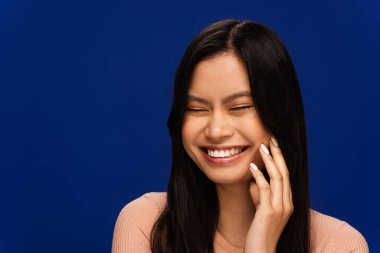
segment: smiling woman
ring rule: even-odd
[[[207,177],[216,184],[217,190],[219,185],[230,184],[240,184],[246,188],[253,176],[248,169],[250,162],[253,162],[262,169],[263,164],[258,152],[258,148],[261,143],[269,144],[270,135],[262,124],[254,105],[250,89],[249,80],[244,64],[234,52],[228,51],[213,56],[200,62],[194,70],[190,87],[187,107],[187,111],[184,116],[182,131],[182,138],[185,151]]]
[[[305,119],[300,90],[293,64],[285,47],[276,34],[265,26],[252,21],[224,20],[208,26],[196,36],[187,49],[177,70],[172,108],[168,121],[168,126],[172,142],[172,165],[167,193],[147,193],[126,205],[120,213],[115,226],[112,253],[131,252],[174,252],[188,253],[201,252],[215,253],[261,252],[369,252],[366,240],[357,230],[345,222],[309,208],[308,168]]]

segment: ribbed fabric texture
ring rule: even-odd
[[[123,208],[118,217],[116,223],[113,236],[112,249],[112,253],[151,253],[149,243],[149,239],[152,227],[154,223],[163,209],[166,202],[166,192],[152,192],[145,194],[129,203]],[[312,253],[347,253],[351,252],[360,253],[368,253],[369,251],[367,243],[364,237],[354,228],[346,222],[310,209],[311,219],[311,239]],[[243,248],[239,248],[231,244],[216,230],[214,241],[215,253],[244,253]]]

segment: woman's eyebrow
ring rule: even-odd
[[[224,104],[226,104],[235,99],[241,97],[247,97],[252,98],[251,93],[250,91],[240,91],[242,92],[235,93],[223,99],[222,102]],[[189,94],[188,96],[188,100],[191,101],[193,101],[205,104],[207,105],[210,104],[208,100]]]

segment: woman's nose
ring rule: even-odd
[[[224,140],[226,138],[230,137],[234,134],[234,130],[232,126],[229,125],[227,118],[222,115],[222,113],[213,113],[210,117],[207,125],[205,129],[205,135],[210,141],[217,142]]]

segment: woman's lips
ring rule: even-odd
[[[233,148],[237,149],[241,149],[249,147],[247,146],[242,145],[238,146],[234,145],[236,146],[202,146],[201,149],[206,151],[207,153],[207,149],[212,150],[229,150]]]
[[[239,159],[245,154],[249,147],[245,147],[242,152],[236,155],[229,157],[212,157],[208,155],[207,150],[202,152],[207,160],[211,163],[216,164],[229,164]]]

